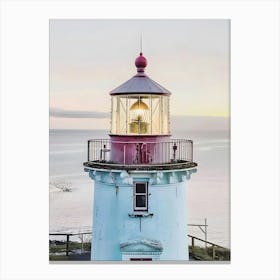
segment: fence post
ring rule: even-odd
[[[205,218],[205,247],[207,250],[207,218]]]
[[[69,254],[69,234],[67,234],[66,248],[66,256],[70,255]]]
[[[88,140],[88,149],[87,153],[88,161],[90,161],[90,140]]]
[[[192,241],[191,240],[192,244],[191,248],[192,246],[192,253],[194,253],[194,248],[195,244],[194,237],[191,237]]]
[[[216,246],[212,245],[212,260],[215,260],[215,247]]]
[[[83,232],[81,235],[81,253],[83,253]]]
[[[188,142],[190,145],[189,144],[190,148],[190,161],[193,162],[193,141],[192,140],[188,140]]]

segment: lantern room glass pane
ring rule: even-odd
[[[117,114],[116,107],[117,109],[116,101],[117,103],[117,98],[112,98],[111,101],[111,131],[112,133],[116,133],[117,129]]]
[[[169,96],[142,94],[136,95],[135,93],[130,95],[124,95],[112,96],[111,121],[111,133],[119,135],[152,135],[169,134]]]

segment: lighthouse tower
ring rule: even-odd
[[[115,89],[110,92],[111,98],[111,130],[108,139],[93,139],[88,141],[88,158],[84,165],[84,169],[94,181],[94,194],[91,259],[104,261],[121,260],[139,261],[158,260],[188,260],[187,211],[187,196],[186,187],[192,173],[196,172],[197,164],[193,162],[193,141],[184,139],[171,139],[170,128],[169,101],[171,93],[166,89],[148,77],[144,72],[148,62],[141,52],[135,63],[137,70],[136,75]]]

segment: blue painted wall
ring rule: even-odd
[[[112,173],[109,171],[96,171],[90,170],[90,177],[95,180],[94,187],[94,208],[93,221],[92,260],[122,260],[122,255],[120,249],[120,244],[131,240],[143,238],[157,240],[161,242],[163,250],[159,258],[161,260],[188,260],[187,213],[187,205],[186,200],[187,196],[186,187],[191,174],[197,170],[182,170],[170,172],[138,173],[133,173],[129,174],[123,171]],[[142,217],[130,217],[129,214],[133,214],[133,180],[140,180],[148,180],[149,184],[148,212],[154,216]]]

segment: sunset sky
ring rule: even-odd
[[[230,55],[229,50],[230,20],[207,20],[50,20],[50,128],[101,129],[107,129],[109,125],[110,99],[109,92],[113,89],[129,79],[136,73],[134,62],[140,51],[140,37],[142,33],[142,45],[143,53],[149,62],[145,72],[148,76],[172,92],[170,107],[171,116],[179,125],[185,122],[184,116],[198,116],[204,120],[216,120],[229,118],[229,65]]]

